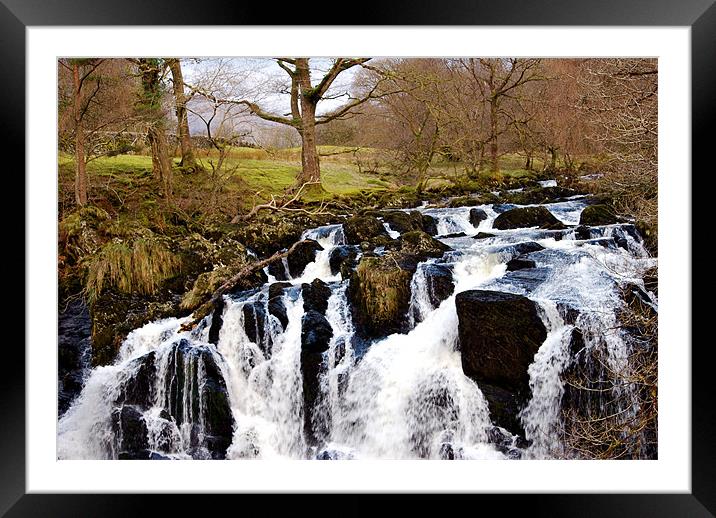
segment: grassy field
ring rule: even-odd
[[[197,160],[206,170],[198,174],[187,173],[178,168],[179,158],[175,157],[174,189],[177,207],[188,212],[235,214],[237,210],[245,210],[254,204],[264,202],[273,196],[281,196],[293,185],[300,170],[300,148],[273,150],[237,147],[230,150],[220,175],[212,176],[212,166],[217,160],[216,152],[197,150]],[[324,193],[310,193],[302,199],[308,202],[339,195],[354,195],[365,191],[398,189],[407,180],[381,162],[378,150],[319,146]],[[117,207],[120,212],[135,211],[158,201],[152,182],[152,161],[149,155],[119,155],[91,160],[88,165],[90,199],[95,203],[103,203]],[[71,155],[61,153],[58,158],[60,211],[71,210],[74,204],[73,197],[74,163]],[[460,163],[441,162],[433,165],[428,172],[430,178],[425,187],[435,189],[452,185],[466,176]],[[500,173],[483,173],[486,178],[498,178],[534,176],[535,172],[524,170],[524,158],[517,155],[505,155],[500,159]],[[538,160],[533,166],[540,170],[542,165]]]

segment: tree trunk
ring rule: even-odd
[[[87,204],[87,182],[85,152],[85,139],[84,130],[82,122],[81,103],[81,85],[79,73],[79,63],[73,63],[74,101],[75,141],[75,156],[76,166],[75,189],[75,199],[78,206],[83,206]]]
[[[302,159],[302,170],[297,179],[298,186],[311,182],[321,183],[320,168],[316,140],[315,116],[316,112],[316,99],[312,97],[313,89],[310,79],[310,70],[307,58],[296,58],[296,75],[299,88],[297,93],[300,97],[301,119],[301,126],[299,133],[301,137],[302,147],[301,155]]]
[[[550,171],[556,171],[557,163],[557,149],[552,147],[548,148],[548,149],[551,156],[550,165]]]
[[[173,193],[171,165],[167,150],[166,139],[163,131],[159,128],[153,126],[149,128],[148,135],[151,144],[152,150],[153,174],[155,179],[161,182],[164,190],[165,197],[169,200]]]
[[[177,132],[180,145],[182,158],[180,164],[183,167],[194,169],[196,166],[196,162],[191,141],[188,122],[188,117],[186,105],[187,101],[184,92],[184,84],[180,61],[177,59],[170,59],[169,66],[172,74],[176,113],[178,124]]]
[[[490,103],[490,153],[491,171],[496,173],[499,169],[498,164],[497,127],[497,110],[496,99],[493,99]]]

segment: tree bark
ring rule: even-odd
[[[300,104],[301,126],[299,130],[302,143],[302,170],[297,179],[297,185],[302,185],[308,182],[320,182],[320,167],[316,141],[315,117],[317,100],[314,96],[314,91],[310,79],[310,72],[308,58],[296,58],[296,77],[299,89],[294,93],[300,96]]]
[[[490,103],[490,151],[491,171],[496,172],[499,170],[498,163],[497,126],[497,101],[494,97]]]
[[[83,206],[87,204],[87,181],[85,151],[85,141],[84,128],[82,122],[81,93],[81,84],[79,72],[79,64],[75,62],[73,65],[74,101],[75,141],[75,157],[76,165],[75,188],[75,199],[78,206]]]
[[[169,200],[172,196],[173,192],[171,164],[168,154],[165,135],[162,129],[155,126],[151,126],[148,132],[149,139],[152,146],[152,159],[154,171],[153,172],[154,178],[160,181],[163,187],[165,197]]]
[[[191,141],[188,122],[187,101],[184,91],[184,81],[179,59],[169,59],[169,66],[172,74],[176,113],[178,124],[177,132],[180,144],[182,156],[180,166],[193,169],[197,166]]]

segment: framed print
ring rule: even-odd
[[[26,167],[26,349],[9,348],[4,393],[2,508],[8,515],[125,513],[138,505],[136,493],[463,493],[493,499],[510,497],[542,515],[712,516],[715,511],[708,348],[692,338],[692,159],[703,153],[711,117],[716,8],[708,1],[654,4],[526,3],[462,6],[377,6],[369,20],[364,13],[322,26],[302,13],[288,25],[261,26],[268,7],[256,6],[232,19],[236,7],[219,3],[207,11],[179,3],[145,5],[73,2],[65,7],[3,0],[2,17],[7,93],[2,97],[8,134],[18,137],[12,168]]]

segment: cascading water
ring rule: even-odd
[[[492,227],[499,212],[491,205],[477,207],[488,215],[475,226],[470,222],[470,207],[418,209],[436,220],[437,235],[452,248],[442,256],[418,263],[411,280],[409,306],[405,315],[407,331],[369,340],[358,337],[349,294],[351,285],[331,264],[332,252],[346,244],[341,224],[307,230],[301,238],[317,241],[322,250],[293,278],[284,259],[281,284],[271,274],[267,284],[251,292],[225,295],[218,340],[209,344],[210,315],[192,332],[180,331],[187,318],[160,320],[129,333],[113,366],[93,368],[79,397],[59,420],[58,458],[317,458],[322,459],[367,458],[413,459],[549,458],[567,456],[560,431],[566,372],[575,361],[575,333],[579,333],[586,366],[598,352],[607,369],[628,377],[630,344],[617,329],[617,313],[623,305],[618,289],[627,281],[643,287],[642,274],[656,262],[645,252],[638,235],[629,224],[591,227],[587,235],[574,229],[557,231],[523,228],[502,231]],[[488,290],[524,296],[536,303],[546,334],[525,374],[530,390],[517,415],[524,437],[495,424],[497,417],[488,401],[487,386],[466,375],[459,340],[456,295],[471,290]],[[575,226],[587,202],[579,197],[544,206],[563,224]],[[315,331],[306,322],[326,322],[325,347],[305,352],[306,333]],[[621,413],[637,412],[629,406],[631,385],[611,380],[611,395],[619,395]],[[507,267],[510,260],[528,255],[535,266],[515,271]],[[324,303],[316,303],[315,293],[328,290]],[[310,372],[316,379],[315,388],[305,381]],[[493,236],[475,240],[477,233],[487,231]],[[392,238],[400,236],[386,224]],[[658,309],[654,296],[648,302]]]

